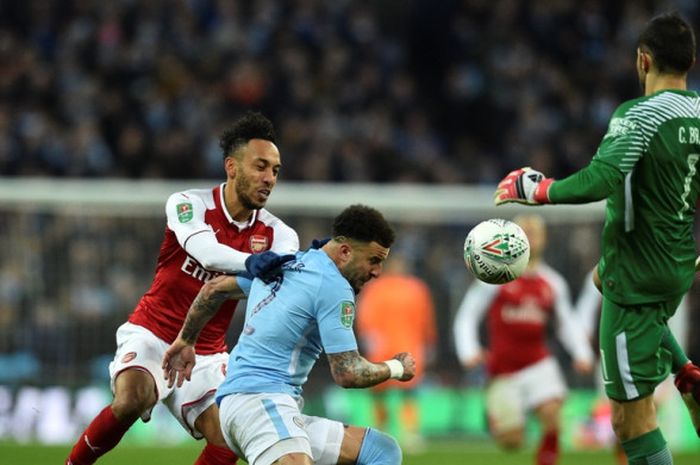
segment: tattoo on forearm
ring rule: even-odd
[[[375,364],[370,362],[364,358],[356,351],[350,351],[329,355],[329,362],[335,380],[345,380],[342,384],[346,387],[355,387],[359,388],[373,386],[388,379],[389,375],[388,367],[383,364]]]
[[[200,291],[191,306],[187,314],[181,333],[183,339],[188,343],[194,344],[198,338],[199,334],[206,324],[228,298],[228,293],[212,292],[206,292]]]

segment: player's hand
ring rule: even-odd
[[[416,368],[415,361],[413,357],[410,353],[406,352],[401,352],[403,353],[396,354],[393,358],[400,361],[403,367],[404,371],[403,376],[398,381],[408,381],[412,379],[415,375]]]
[[[175,384],[178,388],[181,387],[185,380],[190,381],[192,372],[195,365],[195,353],[194,346],[186,343],[179,336],[167,350],[164,356],[162,364],[164,375],[164,379],[168,380],[168,389]]]
[[[246,270],[254,277],[263,280],[266,284],[274,281],[281,273],[281,266],[287,262],[295,259],[295,254],[280,255],[271,251],[264,252],[250,255],[245,261]]]
[[[554,180],[550,178],[546,178],[541,172],[525,167],[511,172],[504,178],[500,181],[494,194],[494,201],[497,206],[506,203],[518,203],[530,205],[550,203],[548,192],[550,186]]]

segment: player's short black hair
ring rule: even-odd
[[[237,120],[227,129],[221,135],[219,144],[223,152],[223,158],[235,155],[236,150],[247,143],[252,139],[260,139],[269,141],[276,144],[276,138],[274,128],[272,122],[260,113],[251,111],[246,113],[245,115]]]
[[[382,246],[388,248],[392,245],[395,239],[395,234],[392,228],[380,212],[374,208],[363,205],[356,204],[348,207],[339,214],[335,219],[333,224],[332,233],[333,238],[342,237],[368,243],[374,241],[378,243]]]
[[[648,23],[639,38],[639,47],[644,51],[650,52],[659,72],[666,73],[684,74],[691,68],[694,63],[696,52],[696,43],[693,29],[677,12],[673,11],[656,16]]]

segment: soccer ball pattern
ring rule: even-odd
[[[478,224],[468,233],[464,245],[464,259],[467,267],[477,279],[490,284],[503,284],[518,278],[524,271],[529,261],[530,249],[528,238],[522,228],[513,222],[503,219],[489,219]]]

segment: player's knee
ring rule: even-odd
[[[111,405],[114,415],[119,419],[123,421],[135,421],[140,415],[150,407],[148,404],[141,399],[133,397],[115,397]]]
[[[503,449],[509,451],[516,451],[522,448],[523,444],[523,441],[519,439],[509,438],[503,438],[497,440],[498,445]]]
[[[400,465],[402,461],[402,451],[396,440],[392,437],[382,432],[369,427],[365,434],[356,463],[358,465]]]
[[[625,441],[633,437],[634,437],[634,430],[636,429],[635,425],[631,425],[628,421],[625,420],[623,416],[619,415],[618,416],[612,415],[611,422],[612,428],[617,438],[621,441]]]
[[[517,450],[523,447],[524,441],[524,436],[519,430],[515,430],[496,434],[494,434],[494,438],[500,447],[506,450],[512,451]]]
[[[157,397],[155,393],[155,387],[150,383],[120,383],[115,392],[115,396],[112,403],[112,409],[116,417],[122,420],[136,420],[144,412],[155,405],[157,401]]]

